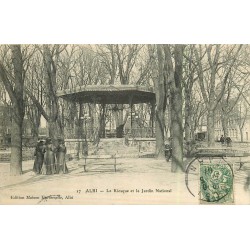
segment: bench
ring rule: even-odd
[[[208,158],[224,158],[226,155],[226,151],[222,148],[213,148],[209,147],[211,148],[197,148],[197,152],[195,154],[196,157],[199,158],[207,157]]]
[[[225,153],[221,153],[217,152],[219,153],[213,152],[198,152],[194,155],[196,155],[196,157],[207,157],[209,158],[213,157],[217,158],[218,157],[222,158],[226,156],[226,155]]]
[[[84,172],[87,172],[86,167],[88,165],[97,165],[101,166],[108,165],[114,166],[114,170],[116,173],[117,169],[117,165],[121,165],[121,163],[117,163],[117,155],[90,155],[92,156],[87,156],[80,158],[84,160],[84,162],[81,162],[77,165],[79,166],[83,166],[84,168]],[[87,163],[87,160],[106,160],[106,162],[101,162]]]
[[[233,148],[235,149],[229,148],[197,148],[198,152],[196,153],[196,157],[198,158],[202,157],[215,158],[222,158],[225,160],[224,156],[225,157],[239,157],[239,161],[233,163],[236,163],[240,165],[238,169],[239,170],[241,170],[244,165],[245,164],[250,163],[250,159],[246,159],[242,161],[242,157],[245,157],[250,155],[248,154],[245,155],[245,151],[243,151],[239,149]]]

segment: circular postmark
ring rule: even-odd
[[[190,177],[194,175],[196,175],[198,179],[198,170],[199,166],[197,165],[198,159],[197,161],[197,157],[194,158],[190,160],[185,168],[185,181],[186,187],[188,191],[191,195],[195,197],[195,194],[196,192],[191,184],[193,180]],[[195,177],[195,181],[197,181],[196,179]]]
[[[211,160],[207,161],[206,162],[206,158],[195,157],[190,161],[186,168],[186,173],[185,180],[187,189],[191,195],[195,197],[195,193],[199,194],[200,201],[204,203],[206,202],[217,203],[233,202],[233,170],[231,164],[222,158],[219,163],[215,158],[212,164]]]
[[[201,165],[200,163],[200,198],[202,201],[209,202],[221,203],[228,202],[233,202],[233,172],[230,166],[231,165],[220,163],[214,163],[216,164],[210,163],[206,164],[202,163]]]

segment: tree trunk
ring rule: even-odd
[[[60,126],[59,107],[58,102],[58,98],[56,95],[57,80],[56,82],[57,74],[57,68],[55,60],[53,58],[53,54],[50,49],[48,45],[43,45],[43,57],[45,69],[44,74],[44,79],[46,84],[47,90],[47,98],[46,105],[48,117],[47,116],[48,121],[49,131],[49,135],[52,139],[52,142],[56,140],[58,136],[62,137],[62,129],[61,131],[62,126]]]
[[[39,135],[39,129],[41,116],[40,114],[36,121],[31,121],[31,131],[32,135],[35,139],[36,140],[38,139]],[[39,122],[38,120],[39,118]]]
[[[113,105],[114,113],[115,120],[116,124],[116,128],[117,128],[121,125],[123,124],[123,105],[121,104],[117,104],[119,105]]]
[[[150,119],[150,123],[149,123],[151,127],[151,133],[147,136],[151,137],[154,137],[155,136],[154,133],[155,115],[155,101],[152,101],[151,106]]]
[[[165,156],[164,150],[165,150],[164,140],[165,120],[165,109],[164,105],[165,101],[165,92],[164,83],[165,85],[164,78],[164,61],[163,50],[161,45],[157,45],[158,63],[158,81],[156,85],[155,84],[156,101],[156,105],[155,114],[156,118],[155,122],[156,138],[156,157],[159,158],[164,158]]]
[[[191,132],[191,114],[192,116],[191,111],[191,96],[187,88],[185,88],[185,139],[187,142],[191,140],[192,139]]]
[[[50,119],[47,124],[48,124],[49,137],[52,139],[53,143],[60,137],[62,137],[63,133],[62,133],[61,129],[56,120],[52,119]]]
[[[23,174],[22,173],[22,125],[23,121],[15,117],[12,118],[11,137],[11,150],[10,169],[10,175],[14,176]]]
[[[33,141],[37,142],[35,141],[38,141],[39,137],[39,131],[38,130],[34,130],[32,131]]]
[[[93,138],[94,134],[94,109],[95,111],[94,106],[94,104],[89,104],[89,115],[90,119],[89,126],[90,133],[90,137]]]
[[[165,129],[164,122],[164,114],[163,109],[159,109],[161,110],[156,110],[155,114],[156,118],[155,122],[156,140],[156,157],[159,158],[163,158],[165,157],[164,148],[165,150],[164,143],[164,127]]]
[[[183,162],[183,127],[182,122],[183,124],[182,105],[182,83],[183,53],[183,49],[184,49],[183,45],[174,45],[174,64],[173,66],[171,51],[169,45],[165,45],[164,49],[166,61],[166,67],[168,71],[167,77],[170,91],[171,125],[172,149],[172,155],[171,172],[184,171]]]
[[[182,114],[182,96],[181,89],[177,91],[175,91],[175,94],[171,96],[171,105],[172,109],[171,116],[171,123],[172,151],[172,158],[171,171],[173,172],[182,171],[184,170],[183,165],[183,130],[182,121],[183,123]]]
[[[102,104],[101,107],[101,112],[100,116],[101,114],[100,121],[100,138],[105,138],[105,104]]]
[[[222,114],[222,119],[221,119],[223,131],[224,132],[224,136],[225,138],[228,137],[228,124],[229,118],[227,114]]]
[[[215,138],[214,117],[214,112],[213,110],[209,110],[208,112],[207,121],[207,136],[208,146],[214,146],[215,144]]]
[[[21,49],[21,45],[12,45],[11,47],[13,68],[14,70],[14,87],[8,79],[5,72],[2,68],[2,79],[9,94],[12,102],[12,118],[11,141],[11,152],[10,173],[12,175],[22,175],[22,130],[24,114],[25,106],[24,108],[23,88],[24,84],[23,73],[23,62]]]

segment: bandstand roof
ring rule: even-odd
[[[62,90],[57,92],[57,96],[69,101],[76,102],[88,103],[105,104],[130,104],[132,99],[132,104],[142,103],[146,103],[150,102],[155,101],[155,94],[152,87],[141,86],[129,85],[83,85],[85,86],[80,86],[73,88]]]

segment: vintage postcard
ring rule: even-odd
[[[249,82],[250,68],[250,46],[237,44],[93,44],[43,44],[15,45],[1,44],[0,49],[0,204],[28,205],[71,204],[201,204],[215,205],[250,204],[250,86]]]

